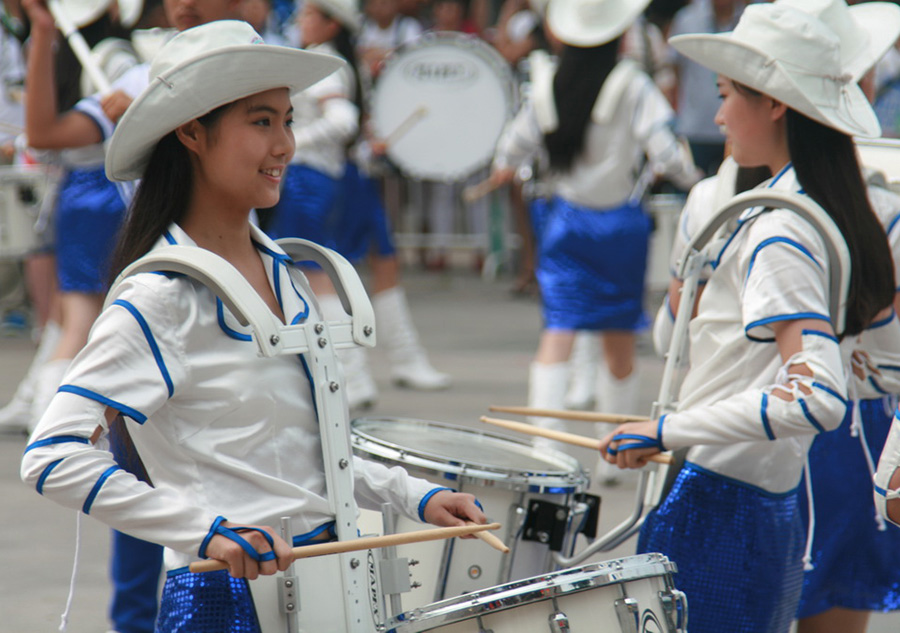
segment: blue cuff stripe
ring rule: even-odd
[[[82,507],[82,511],[85,515],[89,515],[93,503],[100,490],[109,477],[115,472],[122,469],[118,464],[110,467],[100,476],[87,497]]]
[[[85,444],[90,444],[90,439],[79,436],[69,435],[61,435],[47,438],[34,442],[27,446],[24,453],[28,453],[32,449],[55,444],[73,442]]]
[[[822,264],[817,261],[815,257],[804,245],[789,238],[781,236],[777,236],[766,239],[756,246],[752,254],[745,279],[749,279],[751,273],[757,256],[763,248],[770,245],[782,243],[795,248],[805,255],[815,263],[818,268],[823,269]]]
[[[329,533],[333,537],[337,536],[335,530],[336,524],[334,520],[321,525],[306,533],[293,536],[292,540],[293,546],[303,546],[315,539],[325,532]]]
[[[870,330],[885,326],[892,322],[896,315],[896,314],[892,308],[890,315],[881,320],[872,323],[865,329]]]
[[[885,370],[894,371],[900,371],[900,366],[892,365],[877,365],[876,367],[881,370],[881,369]]]
[[[825,321],[830,323],[830,317],[822,314],[810,312],[779,315],[768,317],[752,322],[745,326],[745,336],[749,339],[756,342],[774,342],[775,339],[765,339],[752,336],[749,333],[752,329],[772,323],[776,322],[806,319],[812,319]]]
[[[129,311],[138,323],[143,333],[167,387],[169,397],[171,398],[174,392],[174,386],[170,375],[158,345],[148,323],[143,316],[135,306],[129,302],[121,299],[116,299],[112,305],[119,305]]]
[[[418,506],[418,516],[422,522],[426,522],[424,515],[424,511],[427,504],[430,499],[437,493],[445,490],[455,492],[452,488],[442,487],[437,487],[428,492],[421,500]]]
[[[849,400],[845,398],[840,394],[834,390],[827,386],[821,383],[817,382],[812,382],[812,386],[826,392],[839,400],[846,406],[849,402]]]
[[[252,341],[251,335],[239,332],[232,329],[226,324],[224,316],[224,304],[217,296],[216,300],[217,304],[217,317],[220,328],[227,336],[236,340],[247,342]]]
[[[220,515],[213,522],[207,534],[204,538],[198,550],[198,554],[201,559],[207,559],[206,550],[211,539],[217,532],[219,526],[222,522],[227,521],[225,517]]]
[[[820,433],[824,433],[825,431],[824,427],[815,419],[809,411],[808,406],[803,398],[799,398],[798,402],[806,418],[813,427]]]
[[[123,404],[101,395],[91,390],[73,385],[61,385],[57,391],[75,394],[98,402],[112,408],[133,419],[141,425],[147,420],[147,416],[134,409]]]
[[[657,432],[657,438],[659,445],[661,451],[667,451],[663,443],[663,427],[665,419],[668,414],[664,414],[658,419]]]
[[[888,492],[887,490],[876,485],[873,485],[875,492],[884,497],[886,497]]]
[[[875,390],[879,393],[883,395],[890,395],[890,393],[882,388],[874,378],[873,376],[869,376],[868,381]]]
[[[839,344],[838,338],[832,334],[818,330],[810,329],[801,329],[801,335],[805,335],[818,336],[832,341]]]
[[[768,394],[764,393],[762,395],[761,408],[760,413],[763,426],[769,440],[775,440],[776,438],[773,432],[767,415],[768,399]]]
[[[43,494],[43,487],[46,480],[52,471],[57,465],[63,461],[62,458],[48,464],[43,471],[36,485],[36,489],[39,494]]]

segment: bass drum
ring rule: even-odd
[[[490,163],[497,141],[515,109],[515,85],[510,67],[492,47],[475,37],[457,33],[430,33],[399,49],[389,57],[373,89],[370,107],[373,130],[376,136],[388,142],[387,155],[405,175],[420,180],[459,182]]]

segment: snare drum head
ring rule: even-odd
[[[514,108],[514,82],[508,65],[492,47],[474,37],[456,33],[431,33],[398,50],[388,59],[373,91],[370,110],[375,135],[388,141],[394,132],[398,140],[388,143],[387,155],[407,175],[421,180],[460,181],[491,162],[496,143]]]
[[[443,473],[465,474],[501,480],[513,478],[526,479],[530,483],[541,482],[545,479],[555,479],[570,484],[584,482],[579,461],[561,452],[543,448],[539,450],[529,443],[463,427],[436,422],[397,418],[359,418],[351,421],[351,431],[355,450],[365,456],[406,465],[413,465]]]

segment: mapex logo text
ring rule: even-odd
[[[405,76],[412,81],[423,83],[431,83],[456,84],[473,80],[477,75],[477,67],[473,63],[463,60],[450,61],[428,60],[410,62],[404,69]]]

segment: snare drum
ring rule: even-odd
[[[687,598],[674,587],[671,576],[677,569],[663,554],[651,553],[577,567],[491,588],[428,605],[392,618],[387,628],[390,633],[416,633],[424,631],[439,631],[443,633],[545,633],[549,631],[580,633],[596,632],[673,633],[687,631]]]
[[[43,244],[41,234],[49,220],[41,213],[45,206],[42,202],[55,181],[43,167],[14,166],[12,167],[0,167],[0,258],[9,259],[20,259]]]
[[[404,609],[517,579],[533,576],[553,569],[552,550],[570,549],[584,518],[583,507],[575,502],[575,495],[587,489],[589,480],[576,459],[553,449],[537,449],[528,442],[443,423],[395,418],[361,418],[350,422],[354,452],[361,457],[403,467],[411,474],[444,486],[473,494],[482,504],[489,519],[504,525],[497,535],[512,551],[505,555],[476,540],[436,541],[398,547],[398,556],[420,561],[411,570],[414,581],[422,585],[401,596]],[[359,523],[363,532],[380,532],[379,514],[364,512]],[[421,525],[401,516],[396,527],[397,532],[421,529]]]
[[[430,33],[399,49],[389,57],[373,90],[370,109],[373,129],[377,136],[388,141],[387,155],[406,175],[421,180],[459,182],[490,163],[503,128],[514,112],[515,104],[513,76],[508,64],[492,47],[475,37],[457,33]]]

